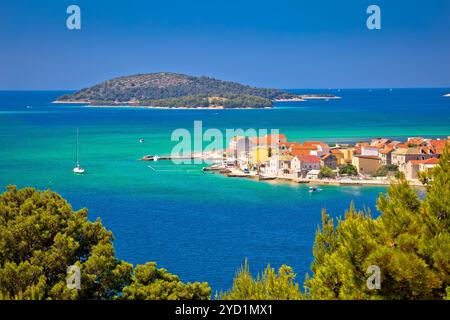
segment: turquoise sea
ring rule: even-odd
[[[253,271],[261,271],[268,263],[277,268],[284,263],[293,266],[301,282],[308,270],[312,259],[312,246],[323,207],[335,216],[342,215],[352,200],[360,208],[369,208],[377,215],[375,205],[378,194],[387,190],[382,187],[324,187],[321,193],[309,194],[306,186],[291,184],[277,184],[229,178],[212,174],[203,174],[199,165],[176,166],[164,161],[152,163],[156,172],[137,159],[147,154],[169,154],[173,145],[169,138],[176,127],[192,130],[194,120],[202,120],[204,129],[211,128],[255,128],[278,129],[291,140],[320,139],[329,142],[350,142],[384,136],[400,139],[410,136],[445,137],[450,134],[450,98],[441,97],[450,89],[380,89],[376,90],[292,90],[306,93],[331,92],[343,98],[337,100],[290,103],[277,103],[274,109],[254,110],[164,110],[113,108],[93,108],[75,105],[53,105],[51,101],[66,92],[30,91],[0,91],[0,186],[14,184],[20,187],[31,186],[42,189],[50,188],[62,194],[77,209],[87,206],[91,220],[100,217],[107,228],[112,230],[116,238],[115,245],[118,257],[134,263],[152,261],[178,275],[185,281],[208,281],[216,292],[230,288],[237,267],[247,258]],[[79,131],[81,164],[88,171],[83,177],[72,174],[75,159],[76,127]],[[145,143],[139,143],[138,138],[145,138]]]

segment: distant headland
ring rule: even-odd
[[[203,109],[207,108],[215,109],[250,108],[271,108],[274,101],[302,101],[314,97],[323,99],[336,98],[332,95],[306,95],[305,97],[278,89],[258,88],[234,82],[221,80],[203,76],[199,77],[167,72],[140,74],[115,78],[76,92],[59,97],[54,103],[84,103],[94,106],[124,106],[158,108],[196,108]]]

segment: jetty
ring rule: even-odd
[[[146,155],[141,158],[138,160],[145,161],[149,161],[170,160],[192,160],[200,157],[194,155],[186,156],[166,156],[150,155]]]

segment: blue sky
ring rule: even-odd
[[[0,1],[0,90],[23,89],[79,89],[116,76],[149,72],[168,71],[221,78],[258,86],[288,88],[450,87],[450,0],[377,1],[351,0],[278,0],[274,1],[258,0],[191,0],[130,0],[126,1],[98,0],[47,0],[33,1]],[[80,5],[82,17],[82,30],[69,31],[66,27],[66,8],[71,4]],[[372,3],[381,7],[382,29],[371,31],[366,28],[366,9]]]

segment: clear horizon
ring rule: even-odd
[[[264,0],[249,0],[243,3],[236,0],[211,2],[204,0],[188,3],[181,0],[174,0],[169,3],[139,0],[125,2],[100,0],[94,3],[86,0],[60,1],[43,0],[38,2],[28,0],[19,2],[0,2],[0,42],[4,46],[0,53],[0,90],[78,90],[118,76],[163,71],[207,76],[223,80],[233,81],[257,87],[315,89],[450,88],[450,43],[444,40],[450,39],[450,2],[446,0],[427,1],[415,0],[405,2],[348,0],[344,6],[341,1],[321,0],[315,2],[282,0],[276,2]],[[381,30],[369,30],[366,25],[367,7],[375,3],[381,8]],[[77,4],[81,10],[81,30],[68,30],[66,26],[67,6]]]

